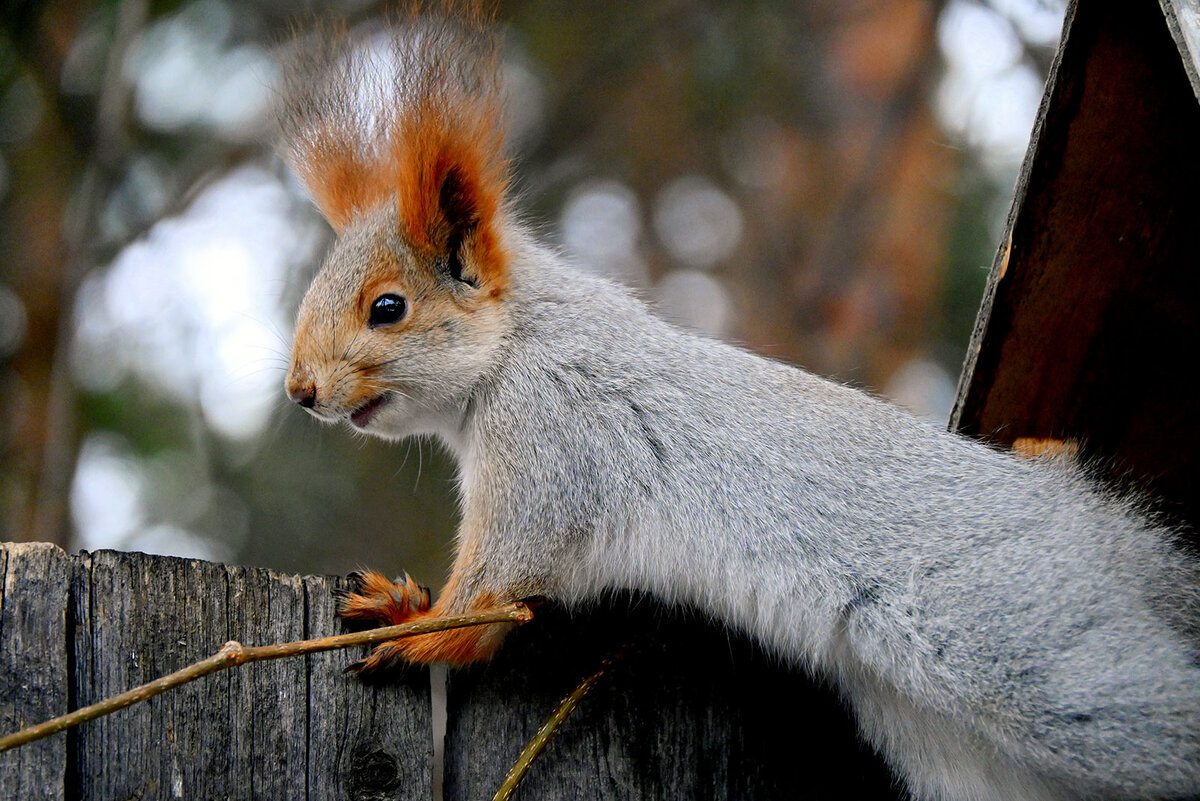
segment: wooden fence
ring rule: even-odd
[[[562,698],[608,654],[633,637],[641,642],[605,676],[539,758],[517,794],[518,799],[640,799],[899,798],[887,769],[855,736],[853,724],[834,696],[727,632],[667,612],[643,599],[622,598],[582,615],[541,607],[534,622],[515,631],[496,660],[483,667],[451,672],[446,685],[445,799],[490,799],[529,740]],[[434,777],[433,721],[429,672],[415,668],[371,684],[343,671],[360,653],[338,651],[234,667],[53,737],[0,754],[0,797],[7,799],[314,799],[429,799]],[[339,633],[331,592],[343,580],[104,550],[72,556],[48,544],[0,545],[0,735],[132,688],[212,654],[228,639],[258,645]]]

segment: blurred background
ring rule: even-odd
[[[282,384],[295,308],[332,235],[272,147],[270,109],[277,72],[272,49],[315,15],[369,25],[381,8],[375,2],[6,0],[0,44],[0,538],[193,556],[297,572],[341,573],[365,564],[439,585],[448,567],[455,516],[452,465],[430,442],[388,444],[320,426],[284,399]],[[513,0],[498,7],[506,38],[512,152],[524,216],[583,267],[624,280],[677,322],[891,398],[920,414],[946,422],[965,348],[1059,34],[1063,0]]]

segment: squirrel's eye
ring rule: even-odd
[[[393,294],[385,294],[375,300],[370,308],[369,324],[372,328],[397,322],[404,317],[407,309],[406,300],[401,296]]]

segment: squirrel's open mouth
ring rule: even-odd
[[[389,399],[389,395],[382,394],[364,404],[351,413],[350,420],[353,425],[359,428],[365,428],[369,423],[379,409],[386,405]]]

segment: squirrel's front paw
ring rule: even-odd
[[[351,589],[334,591],[338,598],[338,615],[344,620],[366,627],[395,625],[407,622],[418,615],[427,612],[430,606],[430,591],[419,585],[407,573],[394,581],[377,572],[356,571],[348,576],[353,585]],[[401,660],[401,652],[404,640],[400,639],[375,646],[368,657],[347,667],[347,671],[369,674],[394,665]]]
[[[505,624],[485,624],[403,636],[376,645],[365,659],[350,666],[346,669],[366,676],[404,663],[426,664],[434,662],[466,664],[488,658],[509,626]],[[430,609],[430,592],[405,575],[393,582],[377,572],[357,572],[350,575],[351,589],[335,592],[339,598],[338,615],[345,620],[365,627],[395,625],[447,614],[445,609]],[[496,603],[498,598],[489,593],[478,595],[460,605],[448,603],[445,595],[439,603],[452,610],[478,611]]]
[[[406,574],[394,581],[375,571],[365,572],[357,571],[348,576],[353,584],[353,589],[335,592],[339,596],[338,614],[342,619],[381,626],[401,624],[411,619],[415,614],[426,612],[430,606],[430,593],[428,589],[419,585]]]

